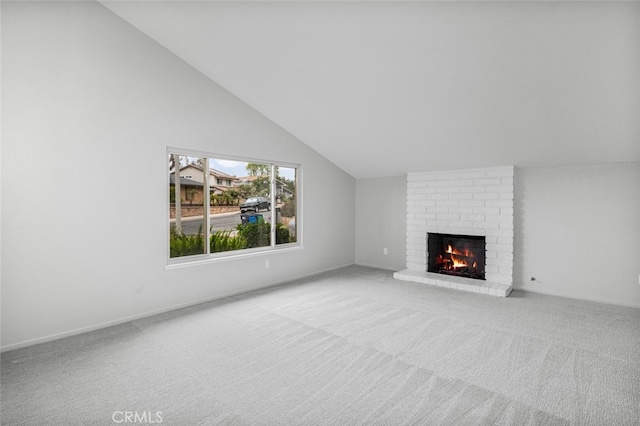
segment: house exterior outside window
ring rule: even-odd
[[[233,158],[188,150],[169,148],[167,152],[168,164],[168,253],[167,260],[169,266],[194,261],[204,261],[301,247],[301,165],[245,158]],[[176,170],[180,178],[176,180]]]

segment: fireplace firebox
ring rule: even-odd
[[[427,271],[436,273],[485,280],[485,263],[486,259],[485,250],[485,237],[481,236],[458,235],[434,233],[428,233],[427,244]]]

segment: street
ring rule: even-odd
[[[212,232],[216,232],[222,230],[235,230],[237,225],[241,223],[241,215],[239,211],[236,213],[227,213],[211,215],[210,218],[210,223]],[[185,235],[196,235],[203,224],[202,216],[198,217],[188,217],[182,219],[182,230]],[[265,221],[271,221],[271,211],[262,211],[258,213],[262,215]],[[170,226],[175,227],[175,221],[173,219]]]

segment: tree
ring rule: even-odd
[[[243,184],[237,187],[238,197],[242,199],[245,199],[251,196],[253,190],[253,186],[249,184]]]
[[[247,173],[251,176],[257,177],[248,185],[244,185],[245,187],[240,193],[244,192],[245,198],[249,196],[259,196],[268,197],[270,193],[270,186],[271,166],[267,164],[255,163],[247,163],[246,167]],[[276,166],[276,177],[278,174],[278,169]]]
[[[270,193],[270,179],[267,177],[260,177],[256,179],[251,183],[252,189],[252,195],[259,196],[268,197]]]
[[[231,200],[232,204],[239,204],[240,193],[236,190],[235,189],[231,189],[227,191],[227,193]]]
[[[270,165],[265,164],[253,163],[247,163],[246,167],[247,173],[251,176],[269,176],[270,174]]]
[[[186,192],[186,195],[189,202],[189,205],[192,205],[194,197],[197,192],[198,191],[192,188],[188,188]]]
[[[284,185],[284,187],[291,191],[291,192],[295,194],[296,190],[296,188],[295,181],[293,180],[288,179],[284,177],[279,178],[279,179]]]
[[[227,206],[231,205],[232,203],[232,198],[229,193],[225,192],[224,193],[220,195],[222,195],[223,204]]]

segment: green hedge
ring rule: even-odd
[[[197,235],[186,235],[179,231],[171,227],[170,236],[170,258],[200,254],[204,254],[204,238],[201,232],[201,227]]]
[[[229,230],[217,231],[210,236],[210,253],[224,252],[259,247],[270,246],[270,238],[271,224],[263,221],[258,223],[239,224],[237,227],[237,234],[233,236],[233,231]],[[186,235],[176,229],[172,228],[170,232],[170,258],[202,254],[204,253],[204,240],[201,227],[196,235]],[[276,226],[276,244],[281,244],[295,242],[290,236],[289,229],[279,222]]]

